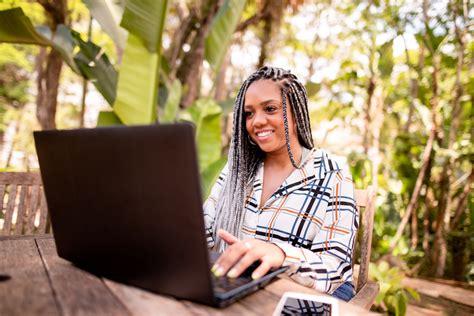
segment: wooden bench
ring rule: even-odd
[[[370,186],[365,190],[355,190],[355,194],[356,204],[359,211],[359,220],[358,241],[353,253],[353,265],[355,262],[357,257],[359,257],[359,264],[360,264],[358,276],[357,275],[356,296],[349,302],[362,307],[368,310],[372,306],[379,291],[379,284],[368,280],[368,275],[371,252],[372,238],[374,217],[375,205],[375,192],[372,186]],[[362,213],[362,207],[364,210]]]
[[[0,235],[45,234],[50,232],[50,225],[47,207],[41,177],[39,173],[22,172],[2,172],[0,175],[0,196],[2,204],[1,206],[0,221],[3,217],[3,225],[0,225]]]

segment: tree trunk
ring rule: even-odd
[[[373,120],[371,135],[372,135],[372,145],[370,151],[369,159],[371,163],[372,169],[372,183],[375,192],[377,192],[378,186],[378,172],[381,159],[380,154],[380,132],[384,119],[384,102],[383,89],[380,84],[375,91],[373,100],[374,102],[374,110],[372,114]]]
[[[474,181],[474,169],[471,169],[470,174],[467,180],[463,189],[463,191],[459,199],[458,206],[456,207],[455,214],[452,220],[451,221],[451,230],[455,230],[459,224],[463,214],[467,213],[467,206],[468,198],[471,192],[471,186]]]
[[[416,210],[412,213],[411,218],[411,237],[410,246],[411,250],[415,250],[418,244],[418,215],[416,211]]]
[[[185,108],[191,106],[194,101],[199,97],[200,81],[205,50],[205,40],[209,32],[212,21],[214,17],[223,3],[222,0],[212,0],[207,6],[199,23],[200,27],[197,29],[197,33],[191,46],[189,53],[185,55],[176,75],[184,85],[184,93],[181,100],[180,107]]]
[[[271,41],[272,35],[272,19],[271,14],[264,19],[264,25],[260,39],[260,53],[259,58],[256,69],[263,67],[265,65],[268,55],[267,50],[268,52],[268,46]]]
[[[47,63],[43,79],[38,83],[38,87],[43,90],[37,94],[41,94],[41,98],[37,98],[42,101],[37,104],[37,117],[41,127],[43,130],[48,129],[56,129],[55,119],[57,104],[57,97],[59,85],[59,80],[62,67],[62,59],[59,53],[55,50],[51,49],[47,57]]]
[[[433,259],[435,270],[435,277],[439,277],[443,276],[446,267],[447,251],[447,235],[450,227],[451,209],[451,190],[450,185],[456,160],[452,155],[446,161],[443,166],[440,181],[440,194],[436,229],[433,253]],[[448,140],[447,151],[452,152],[459,127],[461,112],[460,100],[463,94],[463,89],[461,79],[461,74],[464,63],[464,43],[463,32],[459,30],[456,21],[457,14],[454,14],[454,22],[457,39],[459,43],[455,85],[454,86],[455,95],[452,102],[452,113],[451,123]]]
[[[429,260],[431,260],[429,253],[430,249],[429,245],[430,237],[430,213],[432,209],[434,209],[435,200],[434,195],[434,194],[431,188],[427,188],[427,190],[425,202],[425,212],[423,218],[423,235],[422,248],[425,254],[425,258]]]
[[[367,99],[365,112],[364,119],[365,123],[364,124],[365,127],[363,135],[363,146],[365,155],[368,156],[369,147],[372,141],[372,136],[370,132],[372,123],[372,116],[371,112],[372,112],[373,95],[376,88],[376,80],[374,75],[372,74],[369,80],[369,84],[367,88],[367,94],[368,98]]]
[[[215,92],[214,99],[217,101],[222,101],[226,99],[228,95],[228,93],[226,79],[227,70],[230,63],[230,50],[228,50],[225,54],[223,61],[220,67],[219,72],[216,77],[215,86]]]
[[[268,57],[269,45],[272,39],[275,32],[279,27],[283,16],[284,6],[284,0],[266,0],[266,1],[262,10],[264,12],[269,12],[269,14],[265,14],[263,18],[264,26],[260,38],[261,43],[260,44],[261,49],[260,52],[259,59],[257,64],[257,68],[263,67],[267,61]]]
[[[62,59],[60,54],[52,48],[44,59],[44,51],[40,50],[40,54],[37,59],[37,69],[38,73],[37,80],[37,85],[38,89],[37,94],[37,117],[42,129],[52,129],[56,128],[55,119],[57,104],[57,97],[59,85],[59,81],[62,67]],[[66,23],[67,11],[67,0],[38,0],[38,3],[44,8],[49,20],[49,25],[52,31],[56,31],[57,25]],[[46,68],[44,68],[43,62],[46,58]]]
[[[168,58],[170,70],[169,76],[171,82],[176,78],[177,72],[179,68],[178,62],[182,62],[183,54],[184,56],[183,45],[188,42],[192,40],[191,36],[192,36],[197,17],[194,9],[190,9],[188,17],[187,15],[181,22],[180,27],[175,31],[172,43],[169,48],[165,53]]]
[[[431,107],[432,124],[428,139],[422,158],[422,163],[408,207],[394,237],[390,243],[389,252],[392,252],[400,239],[407,224],[412,212],[416,209],[423,180],[427,171],[428,163],[431,157],[433,150],[433,145],[438,133],[438,117],[439,93],[439,70],[440,56],[434,52],[435,51],[428,45],[432,58],[433,67],[432,74],[432,97],[430,101]],[[423,12],[426,25],[428,25],[428,17],[427,13],[428,9],[428,0],[423,0]],[[429,43],[428,33],[426,30],[424,35]]]

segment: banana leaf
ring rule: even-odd
[[[117,47],[123,52],[127,37],[127,32],[119,26],[123,13],[126,1],[124,0],[83,0],[83,1],[90,11],[92,16],[100,25],[103,31],[109,35],[112,39]]]
[[[113,104],[115,97],[117,74],[110,62],[107,56],[99,47],[90,41],[86,42],[81,39],[79,34],[63,24],[58,25],[54,33],[46,26],[33,27],[30,19],[26,16],[21,8],[14,8],[8,10],[0,11],[0,42],[5,42],[23,44],[31,44],[45,46],[51,46],[60,53],[63,59],[70,67],[73,71],[87,79],[90,79],[97,89],[103,96],[109,104]],[[75,54],[76,47],[79,46],[79,52]]]
[[[51,42],[36,30],[27,16],[26,16],[21,8],[17,7],[11,9],[0,11],[0,42],[30,44],[34,44],[43,46],[47,46],[51,45]]]
[[[114,105],[114,111],[124,124],[150,124],[156,121],[156,110],[158,91],[161,50],[161,39],[167,7],[167,1],[137,0],[129,0],[126,5],[121,25],[129,31],[128,39],[125,49],[118,80],[117,95]]]
[[[63,59],[71,68],[75,73],[81,73],[74,61],[73,51],[75,46],[69,29],[66,25],[60,24],[57,27],[56,32],[53,33],[48,27],[44,26],[37,28],[33,26],[29,18],[26,16],[21,8],[16,8],[0,11],[0,42],[20,44],[31,44],[43,46],[51,46],[57,50],[61,55]]]
[[[126,5],[121,24],[121,26],[128,30],[130,34],[133,34],[141,40],[142,40],[147,49],[151,52],[159,52],[161,47],[161,40],[167,8],[167,0],[128,0]]]
[[[219,69],[225,54],[231,42],[233,34],[237,26],[245,6],[246,1],[242,0],[225,0],[224,4],[222,5],[212,23],[211,30],[206,40],[205,47],[205,57],[214,70]]]
[[[78,53],[73,57],[83,76],[92,82],[97,89],[109,104],[113,105],[115,100],[116,94],[117,79],[118,75],[116,70],[110,62],[106,54],[104,54],[101,48],[90,41],[83,41],[78,33],[72,30],[72,35],[76,43],[80,49]]]
[[[119,125],[123,125],[123,124],[113,111],[101,111],[99,114],[98,119],[97,126],[104,126]]]
[[[222,109],[214,100],[201,98],[197,100],[187,111],[196,127],[196,140],[198,148],[200,170],[205,170],[206,168],[217,160],[221,158],[221,127],[220,125],[222,113]]]

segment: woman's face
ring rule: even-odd
[[[285,136],[282,101],[280,86],[275,82],[271,80],[259,80],[254,82],[249,86],[245,95],[244,112],[246,123],[246,129],[251,138],[259,147],[263,152],[278,154],[283,153],[287,155]],[[292,148],[298,144],[298,139],[296,131],[296,127],[291,110],[287,99],[287,113],[289,137]]]

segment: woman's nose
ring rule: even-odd
[[[258,113],[258,112],[254,114],[254,118],[253,123],[254,126],[261,126],[265,124],[266,124],[266,117],[264,113]]]

